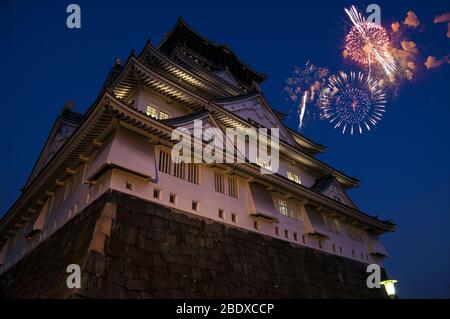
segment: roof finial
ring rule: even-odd
[[[117,65],[121,65],[122,63],[121,59],[120,58],[116,58],[115,63]]]
[[[72,110],[75,104],[73,100],[69,99],[65,104],[64,106],[64,110]]]

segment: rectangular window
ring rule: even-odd
[[[256,159],[256,164],[259,166],[264,168],[268,170],[271,170],[271,163],[268,161],[257,156]]]
[[[304,235],[302,235],[302,243],[305,244],[307,243],[306,238],[306,236]]]
[[[215,173],[215,191],[220,193],[224,193],[224,175],[220,173],[216,172]]]
[[[192,201],[192,210],[197,211],[198,211],[198,202],[196,201]]]
[[[160,192],[161,192],[160,190],[155,188],[153,192],[153,198],[158,199],[160,199]]]
[[[280,235],[279,228],[280,227],[275,227],[275,233],[278,237]]]
[[[366,241],[365,240],[365,232],[362,230],[356,227],[351,225],[347,225],[346,227],[347,231],[347,234],[349,238],[355,241],[362,242]]]
[[[163,119],[161,120],[167,119],[169,118],[169,114],[162,111],[160,111],[159,115],[159,119]]]
[[[277,202],[278,209],[279,213],[285,216],[289,216],[288,209],[287,201],[284,199],[279,198]]]
[[[224,220],[225,218],[225,213],[223,209],[219,209],[218,212],[218,214],[219,218]]]
[[[284,235],[285,233],[285,238],[287,238],[288,240],[289,236],[289,231],[287,230],[285,230]]]
[[[297,239],[297,233],[294,232],[293,235],[294,240],[297,241],[298,237]]]
[[[233,223],[237,223],[238,221],[237,214],[236,213],[232,213],[231,217],[232,215],[232,221]]]
[[[170,155],[168,152],[161,150],[160,151],[159,159],[159,163],[158,167],[159,171],[163,172],[167,174],[170,174]]]
[[[238,196],[237,186],[237,182],[236,178],[232,177],[228,177],[228,195],[232,197],[237,198]]]
[[[172,204],[176,204],[176,201],[177,195],[173,193],[170,193],[169,200],[170,203]]]
[[[340,225],[338,220],[332,217],[327,216],[323,216],[324,218],[325,223],[327,227],[328,231],[332,232],[330,233],[340,234]]]
[[[295,182],[299,184],[301,184],[301,181],[299,175],[293,173],[288,171],[287,174],[288,179]]]
[[[178,178],[183,179],[184,179],[184,163],[174,163],[174,173],[173,175]]]
[[[147,113],[147,115],[152,117],[153,118],[157,118],[157,109],[154,107],[150,105],[147,105],[146,115]]]
[[[277,197],[275,201],[275,205],[278,212],[280,214],[294,219],[301,220],[301,215],[299,211],[299,205],[296,205],[283,198],[279,197]]]
[[[191,163],[187,164],[187,180],[192,183],[197,184],[199,184],[199,165],[195,163]]]

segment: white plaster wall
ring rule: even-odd
[[[168,98],[163,96],[156,92],[146,88],[142,88],[136,93],[135,102],[135,107],[140,111],[145,113],[147,110],[147,106],[149,103],[156,106],[162,110],[169,113],[171,118],[187,115],[192,111],[175,101],[168,102]]]
[[[340,234],[328,233],[330,239],[322,240],[323,248],[319,247],[318,239],[306,235],[305,225],[302,221],[290,218],[277,213],[279,223],[272,223],[260,220],[260,230],[254,229],[254,218],[249,213],[249,187],[247,181],[240,177],[236,177],[238,182],[238,198],[234,198],[224,194],[216,192],[214,186],[214,173],[218,168],[201,165],[198,185],[189,182],[158,171],[156,179],[143,178],[120,169],[115,169],[108,171],[98,179],[94,185],[87,185],[84,178],[87,168],[82,164],[71,178],[71,191],[66,190],[68,181],[54,192],[54,201],[46,219],[44,229],[29,240],[24,238],[26,230],[34,220],[32,219],[21,229],[13,240],[6,254],[4,262],[0,269],[0,273],[7,269],[77,214],[104,192],[110,188],[170,207],[178,210],[200,215],[222,223],[286,240],[294,244],[304,245],[330,253],[340,255],[339,247],[343,247],[343,256],[364,262],[380,262],[370,257],[369,244],[372,248],[379,241],[377,237],[372,237],[364,242],[360,242],[350,239],[342,222]],[[122,165],[126,164],[127,155],[131,154],[144,162],[149,160],[148,155],[142,148],[143,144],[137,141],[130,142],[122,137],[117,137],[122,140],[123,151],[120,157],[112,157],[121,161]],[[297,172],[306,186],[311,186],[312,178],[298,169]],[[153,199],[153,191],[156,187],[161,190],[160,199]],[[169,203],[169,193],[177,194],[177,202],[173,204]],[[192,211],[192,199],[199,202],[199,212]],[[225,219],[219,218],[218,212],[219,208],[225,210]],[[234,224],[231,219],[231,213],[237,214],[238,222]],[[131,190],[126,188],[127,181],[133,185]],[[333,252],[332,247],[334,243],[338,251]],[[127,168],[132,170],[136,167],[130,164]],[[288,230],[289,238],[285,238],[285,230]],[[277,226],[279,230],[279,236],[274,232]],[[293,237],[293,232],[297,233],[297,241]],[[281,167],[289,167],[288,163],[284,163]],[[307,242],[301,241],[304,235]],[[155,146],[144,144],[150,148]],[[63,199],[66,191],[68,196]],[[355,257],[351,255],[355,250]],[[227,192],[227,183],[224,190]],[[155,152],[157,159],[159,154]]]
[[[287,172],[289,171],[293,173],[298,175],[300,177],[302,185],[306,186],[307,187],[311,187],[315,182],[315,177],[308,173],[299,165],[292,164],[292,162],[287,160],[283,158],[280,158],[280,164],[278,173],[283,176],[287,177]]]
[[[67,184],[56,189],[53,196],[53,202],[46,217],[45,224],[43,230],[37,233],[30,239],[24,238],[36,219],[32,217],[21,229],[12,240],[12,242],[7,252],[3,263],[0,267],[0,273],[6,270],[13,265],[24,256],[61,227],[68,221],[81,211],[94,200],[109,189],[109,185],[110,173],[106,173],[97,180],[95,185],[90,185],[83,183],[84,164],[77,169],[77,173],[70,178],[72,187],[72,191],[68,193],[66,199],[64,199],[64,193],[66,192]],[[40,213],[39,209],[34,216],[35,217]],[[91,194],[88,201],[88,193]],[[68,214],[72,208],[72,214]]]
[[[345,229],[342,224],[340,234],[328,233],[330,239],[322,240],[323,247],[319,248],[319,240],[306,234],[305,224],[301,221],[277,213],[279,223],[272,223],[260,220],[260,229],[255,231],[253,223],[255,219],[249,215],[248,208],[249,188],[246,180],[238,177],[239,198],[235,199],[225,194],[219,193],[214,190],[214,173],[217,169],[202,165],[200,169],[200,186],[158,171],[158,181],[150,181],[117,169],[113,170],[111,180],[111,188],[126,193],[179,210],[200,215],[231,226],[242,228],[285,240],[292,243],[306,246],[333,254],[340,255],[366,263],[377,262],[370,256],[367,242],[359,242],[348,238]],[[170,204],[169,199],[169,193],[177,194],[177,204]],[[199,201],[199,211],[195,212],[191,209],[192,200]],[[156,187],[161,191],[160,199],[153,198],[153,191]],[[231,213],[237,213],[239,222],[233,223],[231,219]],[[225,210],[225,219],[219,218],[218,212],[219,208]],[[132,182],[133,190],[126,189],[126,182]],[[279,227],[279,236],[276,235],[275,227]],[[288,230],[289,238],[285,238],[285,230]],[[293,233],[297,233],[297,240],[294,240]],[[301,241],[304,235],[307,242]],[[333,251],[333,243],[336,248],[336,252]],[[339,247],[344,249],[341,255]],[[356,256],[351,255],[353,250]]]
[[[129,133],[125,133],[122,131],[117,131],[115,134],[110,136],[101,149],[97,151],[93,158],[92,162],[88,166],[86,177],[90,179],[102,169],[106,164],[113,164],[125,168],[142,175],[145,176],[155,177],[156,169],[154,159],[154,146],[152,145],[145,139]]]

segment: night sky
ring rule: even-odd
[[[4,214],[18,196],[49,133],[55,119],[68,99],[74,99],[76,111],[85,111],[95,99],[108,72],[117,57],[126,60],[131,49],[141,50],[149,38],[155,46],[181,15],[193,28],[215,42],[228,44],[241,59],[258,71],[269,75],[263,86],[264,93],[273,108],[287,112],[291,108],[282,87],[296,65],[302,66],[308,60],[319,66],[325,66],[334,71],[350,70],[351,66],[342,59],[342,39],[348,26],[344,11],[352,3],[363,9],[372,2],[274,1],[269,3],[236,1],[213,1],[198,3],[191,1],[94,1],[3,1],[0,5],[0,63],[2,74],[0,81],[2,121],[0,127],[1,164],[2,172],[0,216]],[[413,2],[377,1],[381,8],[382,25],[390,26],[393,21],[403,21],[409,9],[416,13],[421,23],[416,29],[408,30],[407,37],[415,42],[419,51],[417,62],[420,66],[411,82],[405,83],[394,98],[390,98],[387,113],[373,132],[355,136],[343,135],[324,121],[307,119],[304,135],[327,146],[327,152],[318,157],[351,176],[361,178],[360,188],[351,190],[350,194],[360,209],[384,219],[392,219],[398,224],[396,233],[383,235],[383,240],[391,256],[385,263],[389,276],[399,280],[397,287],[400,297],[450,298],[450,145],[450,104],[449,100],[450,64],[429,70],[422,65],[428,55],[442,57],[450,53],[450,39],[446,37],[447,23],[433,24],[434,17],[450,11],[450,1],[417,1]],[[66,26],[66,7],[70,2],[81,5],[81,29],[69,30]],[[298,125],[294,112],[287,122],[293,129]]]

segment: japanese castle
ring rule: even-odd
[[[264,96],[260,86],[267,76],[244,63],[229,46],[215,43],[195,31],[181,18],[157,47],[148,41],[138,55],[133,50],[126,61],[118,59],[111,69],[95,102],[83,114],[74,111],[72,102],[68,102],[57,117],[44,146],[19,197],[0,220],[0,285],[11,297],[69,297],[75,295],[91,297],[226,297],[225,288],[228,279],[241,297],[289,296],[320,297],[355,296],[364,289],[367,264],[381,264],[388,255],[379,236],[395,230],[395,224],[361,211],[346,192],[360,181],[315,158],[327,148],[309,139],[283,124],[286,115],[272,107]],[[191,128],[199,120],[205,128],[218,128],[224,132],[228,128],[277,128],[279,132],[279,168],[271,174],[261,174],[261,167],[271,166],[263,160],[240,163],[175,163],[170,154],[175,142],[171,137],[173,130],[180,127]],[[66,292],[66,266],[70,263],[79,264],[82,270],[82,285],[75,293]],[[24,274],[35,272],[50,283],[56,276],[62,280],[54,286],[45,284],[38,289]],[[282,276],[308,278],[294,285]],[[350,268],[362,280],[352,283]],[[173,281],[169,278],[185,278],[187,282]],[[11,280],[16,288],[10,290]]]

